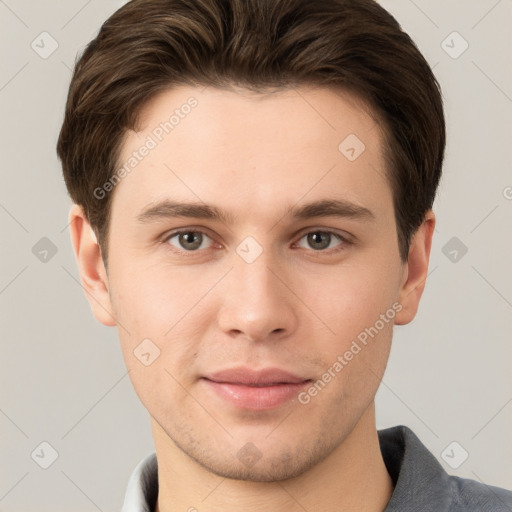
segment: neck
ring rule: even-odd
[[[156,512],[196,511],[201,512],[268,511],[284,512],[309,510],[340,511],[364,510],[368,512],[383,512],[393,492],[393,485],[382,458],[375,423],[375,410],[373,402],[349,435],[327,458],[306,472],[289,480],[273,482],[258,482],[235,480],[219,477],[198,464],[179,449],[154,420],[152,424],[158,463],[158,474],[159,492]]]

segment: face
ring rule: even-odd
[[[127,368],[136,392],[152,417],[154,428],[202,466],[221,476],[269,482],[299,475],[332,453],[355,427],[372,404],[389,355],[393,324],[401,319],[403,285],[408,269],[400,260],[391,191],[385,176],[382,130],[360,102],[348,94],[326,89],[301,88],[264,96],[250,93],[181,87],[162,93],[143,111],[141,131],[126,134],[119,166],[138,158],[113,191],[109,242],[108,305],[115,319]]]

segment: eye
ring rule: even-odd
[[[200,249],[205,249],[210,247],[209,245],[205,246],[206,239],[212,241],[204,232],[191,230],[182,230],[172,234],[165,239],[165,242],[171,245],[180,251],[190,252],[194,252]]]
[[[183,253],[192,253],[211,248],[213,247],[214,241],[205,232],[192,229],[183,229],[170,234],[162,241],[166,244],[172,246],[173,250]],[[306,249],[310,248],[317,252],[336,252],[343,249],[350,244],[350,240],[337,233],[326,230],[315,230],[306,233],[299,239],[298,246]],[[303,239],[307,245],[305,247]]]
[[[300,240],[306,239],[306,243],[312,248],[316,251],[323,251],[332,248],[331,243],[333,242],[333,238],[337,239],[339,243],[333,247],[345,246],[349,243],[345,238],[338,234],[330,231],[326,231],[316,230],[305,234]],[[299,240],[299,246],[303,247],[305,246],[301,245]]]

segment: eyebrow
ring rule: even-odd
[[[233,224],[236,219],[235,215],[215,206],[196,202],[182,202],[170,200],[164,200],[148,206],[137,216],[138,223],[147,223],[170,218],[182,217],[215,220],[227,224]],[[286,208],[283,217],[290,217],[297,220],[304,220],[326,216],[370,221],[376,218],[373,212],[367,208],[346,200],[334,199],[324,199],[297,206]]]

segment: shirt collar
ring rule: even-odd
[[[383,459],[394,486],[394,490],[384,512],[402,512],[414,510],[423,510],[436,511],[449,510],[449,505],[452,497],[450,476],[443,468],[435,457],[422,443],[412,430],[405,426],[401,425],[378,431],[379,441]],[[410,507],[414,502],[414,508]]]
[[[158,477],[156,453],[153,452],[142,459],[135,468],[130,478],[128,483],[123,506],[121,512],[154,512],[158,494]]]

